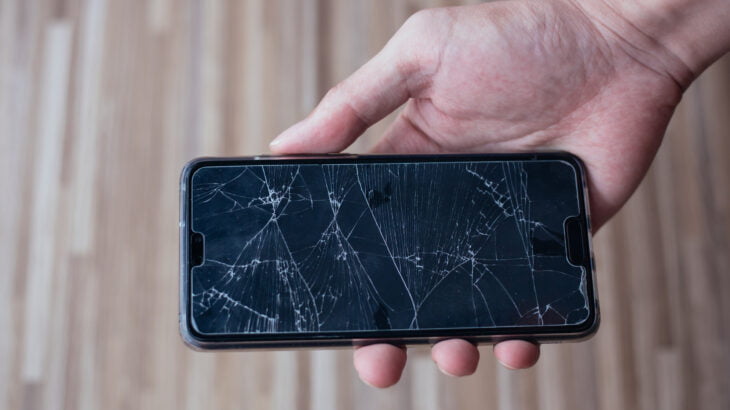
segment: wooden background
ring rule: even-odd
[[[498,366],[485,346],[477,375],[457,380],[438,373],[425,350],[413,350],[401,384],[380,392],[358,382],[348,350],[227,353],[196,353],[183,346],[177,330],[178,178],[182,165],[193,156],[262,154],[272,136],[307,113],[326,90],[372,56],[412,11],[442,3],[427,0],[155,1],[68,0],[50,1],[0,0],[0,338],[0,408],[139,409],[408,409],[729,409],[730,403],[730,281],[728,243],[730,236],[730,61],[727,56],[708,70],[687,92],[647,179],[620,215],[599,233],[595,240],[603,324],[597,336],[587,343],[544,346],[541,362],[530,371],[510,372]],[[384,128],[380,123],[349,151],[364,151]]]

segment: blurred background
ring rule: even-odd
[[[0,408],[7,409],[401,409],[730,409],[730,139],[730,60],[728,55],[704,73],[687,92],[647,179],[619,215],[596,235],[595,250],[603,323],[596,337],[585,343],[544,346],[538,366],[516,373],[497,366],[489,346],[481,347],[482,360],[477,374],[457,381],[438,372],[425,349],[413,349],[400,385],[379,391],[361,384],[352,368],[350,350],[200,353],[185,348],[178,334],[178,177],[184,162],[202,155],[248,155],[266,152],[269,139],[308,113],[327,89],[356,69],[381,47],[409,15],[420,8],[462,3],[436,0],[148,1],[75,0],[38,1],[0,0],[0,330]],[[348,150],[364,152],[385,128],[381,122]]]

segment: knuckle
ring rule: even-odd
[[[404,28],[413,29],[417,30],[415,31],[426,29],[437,17],[438,12],[439,14],[439,9],[422,9],[412,14],[405,22],[403,26]]]
[[[434,72],[439,65],[442,50],[445,46],[445,40],[450,34],[453,23],[453,10],[449,8],[433,8],[420,10],[410,16],[399,30],[395,43],[400,52],[399,58],[403,63],[405,71]]]
[[[345,79],[335,85],[326,92],[324,99],[329,100],[336,100],[346,94],[347,87]]]

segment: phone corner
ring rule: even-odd
[[[579,168],[582,172],[585,168],[585,165],[583,161],[580,157],[573,153],[568,151],[558,151],[555,153],[559,158],[559,159],[568,163],[575,168]]]
[[[580,331],[576,333],[576,341],[584,341],[592,338],[598,331],[600,326],[601,320],[599,308],[596,302],[595,310],[594,314],[589,317],[583,325],[584,326]]]
[[[210,160],[210,158],[204,157],[197,157],[187,161],[183,166],[180,175],[180,179],[181,187],[185,186],[187,182],[194,172],[199,168],[206,162]]]
[[[179,333],[184,344],[189,348],[196,351],[204,351],[208,350],[207,347],[208,344],[203,340],[197,336],[195,330],[191,328],[185,317],[181,316],[179,322]]]

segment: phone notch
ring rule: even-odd
[[[192,231],[190,241],[190,250],[189,254],[190,264],[191,267],[202,265],[204,260],[204,248],[205,242],[204,237],[201,233],[193,232]]]
[[[582,220],[579,216],[574,216],[566,219],[564,223],[564,230],[567,256],[570,263],[577,266],[582,266],[586,264],[589,256],[587,247],[588,241],[586,237],[587,233]]]

